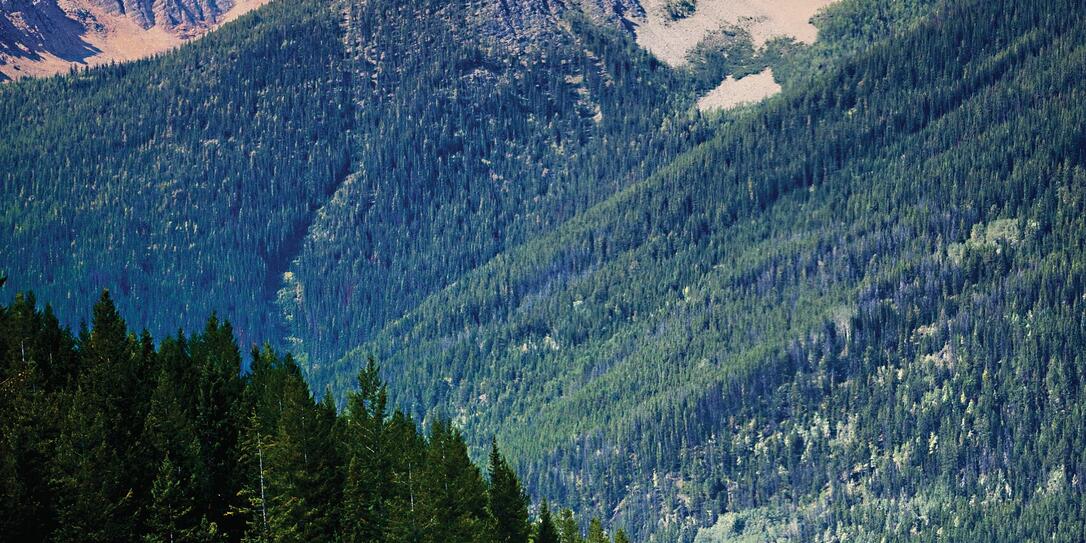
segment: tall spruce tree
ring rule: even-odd
[[[348,445],[348,457],[344,503],[345,535],[349,541],[366,542],[383,540],[388,520],[388,500],[392,481],[390,453],[386,446],[386,415],[387,393],[379,375],[379,371],[374,359],[370,357],[366,366],[358,374],[358,390],[349,395],[347,410],[346,437]]]
[[[115,541],[119,538],[135,538],[135,527],[130,522],[134,508],[118,450],[109,439],[109,427],[120,420],[108,416],[99,406],[92,393],[79,386],[63,411],[67,414],[60,424],[60,434],[56,442],[50,477],[51,487],[56,499],[56,529],[52,536],[55,541]]]
[[[269,474],[265,461],[269,451],[270,437],[261,430],[261,422],[254,406],[242,430],[239,441],[239,454],[237,460],[237,471],[240,477],[240,485],[237,495],[237,501],[232,505],[228,515],[233,524],[241,526],[242,541],[253,542],[265,542],[273,540],[269,522],[268,486]]]
[[[528,500],[515,474],[500,453],[494,438],[489,457],[489,510],[495,521],[497,543],[523,543],[527,541],[530,530],[528,510]]]
[[[478,467],[471,462],[466,445],[460,433],[446,420],[437,420],[431,426],[426,459],[426,507],[425,520],[427,541],[451,541],[467,543],[494,543],[494,521],[488,509],[487,486]]]
[[[541,504],[534,540],[533,538],[534,543],[560,543],[559,533],[551,514],[547,500],[545,498]]]
[[[401,411],[396,410],[390,418],[387,429],[386,442],[391,451],[397,451],[392,456],[392,477],[391,494],[388,500],[388,513],[389,517],[385,532],[387,541],[391,543],[427,541],[426,536],[430,530],[429,518],[426,514],[426,462],[427,444],[414,422]]]
[[[195,524],[191,520],[199,503],[192,495],[191,488],[195,486],[192,475],[188,475],[166,456],[162,461],[152,484],[150,500],[147,513],[147,526],[142,540],[147,543],[172,543],[182,541],[193,542],[222,540],[216,524],[202,517]]]
[[[241,373],[241,357],[230,322],[220,322],[214,314],[209,319],[202,334],[192,338],[191,349],[192,398],[194,427],[200,441],[203,462],[207,475],[205,481],[206,511],[213,522],[222,523],[225,529],[236,530],[241,526],[230,526],[226,514],[235,502],[240,478],[235,469],[240,427],[244,421],[245,411],[239,408],[244,385]]]
[[[66,330],[62,330],[48,305],[43,312],[36,310],[34,294],[17,294],[10,307],[0,307],[0,532],[13,540],[33,539],[54,526],[55,514],[51,509],[53,500],[49,485],[49,468],[53,455],[52,446],[62,411],[58,397],[52,394],[61,386],[68,384],[76,366],[72,339]]]
[[[602,525],[602,523],[598,517],[593,517],[590,522],[586,540],[586,543],[610,543],[609,537]]]
[[[269,506],[269,527],[278,541],[309,541],[321,539],[338,532],[337,524],[340,488],[337,451],[334,436],[335,417],[330,405],[314,403],[298,367],[288,355],[283,362],[285,380],[282,399],[282,408],[276,431],[269,444],[266,465],[268,471],[266,493]]]
[[[579,525],[571,509],[566,508],[561,511],[557,524],[560,543],[583,543],[584,539]]]
[[[60,429],[51,479],[58,498],[56,539],[61,540],[99,541],[136,538],[140,525],[139,500],[145,497],[138,471],[144,464],[133,457],[136,438],[143,429],[143,410],[139,407],[148,402],[149,396],[143,382],[143,364],[133,339],[129,335],[124,321],[117,312],[108,291],[104,291],[93,309],[94,320],[91,329],[81,334],[79,352],[83,366]]]
[[[149,533],[157,541],[172,541],[195,528],[203,516],[201,506],[207,501],[203,490],[206,486],[207,473],[201,455],[201,444],[192,426],[189,411],[184,408],[177,394],[181,388],[169,371],[163,368],[159,371],[155,388],[151,395],[150,408],[145,422],[141,441],[146,445],[147,458],[141,458],[147,473],[152,474],[150,505],[146,511]]]

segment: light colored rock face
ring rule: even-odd
[[[737,80],[729,76],[717,87],[698,100],[697,105],[698,109],[703,112],[732,109],[741,105],[753,103],[760,101],[779,92],[782,88],[774,79],[772,70],[768,68],[759,73],[747,76]]]
[[[645,15],[629,19],[636,25],[635,31],[638,43],[664,62],[672,66],[680,66],[686,62],[686,55],[708,34],[726,25],[741,27],[749,32],[756,48],[762,47],[768,39],[780,36],[792,37],[800,42],[811,43],[817,38],[817,29],[810,21],[815,14],[835,0],[695,0],[696,9],[691,15],[674,21],[666,12],[667,0],[641,0]]]
[[[228,21],[269,1],[265,0],[0,0],[0,81],[30,76],[45,76],[68,71],[73,66],[85,67],[116,61],[135,60],[168,50],[205,33]]]
[[[723,28],[738,28],[746,31],[757,50],[763,48],[769,39],[779,37],[788,37],[802,43],[812,43],[818,38],[818,30],[810,21],[819,11],[837,0],[693,0],[694,11],[677,19],[668,13],[668,4],[676,0],[641,0],[643,15],[628,18],[633,23],[637,43],[665,63],[674,67],[680,67],[687,63],[689,53],[711,34]],[[737,80],[730,76],[697,101],[699,111],[729,110],[743,104],[758,102],[782,90],[769,68],[759,73]]]

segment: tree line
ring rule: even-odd
[[[252,349],[250,369],[244,373],[232,326],[212,315],[200,334],[179,333],[156,343],[148,333],[130,332],[106,290],[94,306],[92,324],[74,333],[61,326],[50,306],[40,309],[33,294],[17,294],[11,304],[0,309],[0,533],[13,540],[70,541],[302,541],[540,543],[612,542],[598,518],[590,520],[586,534],[569,508],[553,513],[544,499],[533,516],[528,498],[514,470],[493,441],[485,468],[473,461],[461,433],[447,420],[435,419],[424,429],[411,418],[388,406],[386,389],[373,358],[358,374],[357,388],[339,413],[329,395],[319,400],[312,395],[294,358],[265,347]],[[630,541],[621,530],[612,538],[615,543]]]

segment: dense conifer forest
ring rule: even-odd
[[[424,431],[402,411],[389,409],[386,390],[373,359],[358,374],[356,391],[348,395],[347,408],[338,414],[331,398],[314,399],[294,359],[266,347],[253,350],[248,372],[241,373],[241,355],[230,324],[211,316],[200,334],[178,333],[157,343],[148,333],[130,332],[106,291],[94,305],[92,325],[75,334],[60,325],[50,306],[39,309],[32,294],[18,294],[10,306],[0,307],[0,413],[3,439],[0,451],[0,532],[7,541],[313,541],[527,543],[581,542],[606,543],[630,541],[622,530],[610,538],[596,518],[587,524],[587,536],[568,508],[553,517],[545,501],[536,519],[529,517],[529,502],[515,473],[492,441],[485,472],[470,460],[462,434],[446,421],[435,421]]]
[[[700,44],[687,67],[670,68],[639,49],[624,27],[571,8],[530,28],[488,20],[487,2],[411,0],[278,0],[193,44],[155,59],[0,86],[0,271],[7,274],[2,317],[4,534],[46,526],[55,539],[86,537],[406,541],[581,541],[674,541],[1086,541],[1086,83],[1086,6],[1076,0],[840,0],[818,17],[818,42]],[[699,114],[692,103],[726,76],[756,73],[771,66],[784,91],[761,104],[715,114]],[[117,313],[150,333],[131,335]],[[104,287],[112,296],[87,309]]]
[[[178,328],[197,329],[201,318],[216,310],[235,321],[243,343],[279,340],[268,312],[256,310],[279,286],[273,278],[285,271],[285,259],[318,206],[334,189],[350,163],[345,144],[351,122],[342,69],[336,70],[344,55],[333,13],[306,2],[284,1],[245,17],[245,24],[228,26],[191,46],[156,59],[86,71],[69,76],[25,81],[0,87],[0,168],[4,198],[4,266],[13,284],[35,289],[71,326],[89,317],[84,302],[110,287],[123,311],[161,337]],[[201,290],[214,298],[189,296]]]
[[[452,412],[470,437],[497,433],[520,464],[527,486],[553,499],[602,510],[635,533],[656,533],[664,540],[695,535],[700,525],[717,524],[702,540],[737,538],[745,526],[801,541],[833,538],[993,540],[1082,539],[1086,447],[1081,344],[1084,323],[1082,261],[1084,173],[1084,10],[1072,2],[946,4],[923,22],[721,127],[713,138],[551,233],[500,255],[389,326],[358,351],[381,356],[392,382],[432,384],[394,388],[393,401],[415,413]],[[357,355],[341,366],[357,367]]]

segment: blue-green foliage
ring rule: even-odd
[[[1082,211],[1084,188],[1084,11],[1070,2],[945,5],[926,21],[724,126],[716,137],[549,233],[505,252],[424,302],[360,349],[386,359],[394,401],[418,413],[456,413],[469,436],[503,435],[530,488],[556,500],[614,512],[613,521],[664,538],[692,536],[698,523],[712,523],[720,512],[772,507],[798,541],[824,533],[876,533],[904,539],[942,529],[959,540],[1018,540],[1057,534],[1071,541],[1081,538],[1081,520],[1083,361],[1077,352],[1083,332]],[[941,511],[919,519],[908,516],[914,508]]]
[[[755,531],[799,541],[822,539],[1083,540],[1085,322],[1086,144],[1086,9],[1070,0],[980,2],[843,1],[819,20],[823,38],[811,48],[785,42],[727,57],[702,49],[690,70],[672,71],[636,49],[627,37],[570,15],[545,41],[509,43],[486,34],[462,3],[372,1],[337,4],[279,2],[196,44],[160,59],[0,88],[4,266],[16,287],[33,287],[74,316],[90,291],[111,285],[126,313],[157,332],[218,307],[242,328],[244,340],[287,335],[313,389],[345,400],[370,352],[383,359],[391,403],[422,421],[451,416],[478,458],[496,433],[530,494],[604,516],[638,536],[690,540],[703,525],[705,540],[759,536]],[[688,110],[693,98],[725,73],[757,71],[769,64],[786,90],[765,104],[706,121]],[[165,482],[155,495],[162,504],[179,498]],[[471,531],[471,517],[449,529]]]
[[[344,54],[336,15],[323,1],[277,2],[193,44],[160,58],[0,86],[0,199],[3,203],[2,263],[14,285],[31,286],[69,319],[87,318],[82,302],[108,286],[129,318],[163,336],[178,326],[197,327],[202,316],[216,310],[232,319],[244,343],[281,337],[277,318],[265,308],[316,209],[344,178],[351,161],[346,144],[352,117],[342,62]]]

